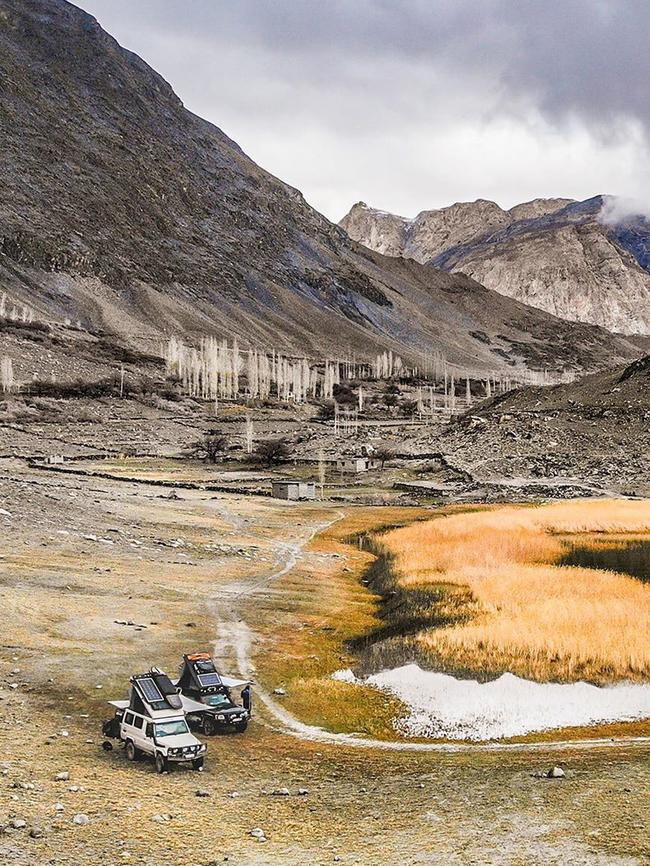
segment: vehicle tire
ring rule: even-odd
[[[217,732],[217,725],[214,717],[209,714],[205,714],[202,724],[202,729],[204,734],[208,736],[214,736]]]
[[[235,725],[235,732],[238,733],[244,733],[246,730],[248,725],[248,721],[246,720]]]
[[[192,768],[195,770],[201,770],[204,764],[204,757],[200,757],[195,759],[192,762]]]
[[[125,752],[126,756],[129,761],[136,761],[138,756],[138,752],[132,740],[127,740],[125,747]]]
[[[155,763],[156,771],[159,775],[165,773],[168,769],[168,762],[165,756],[161,752],[156,752],[155,759]]]

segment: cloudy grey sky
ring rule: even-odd
[[[650,116],[650,2],[646,0],[134,0],[76,0],[125,46],[139,54],[170,82],[187,107],[222,128],[259,164],[301,190],[310,203],[336,221],[358,200],[411,217],[423,209],[483,197],[507,206],[538,196],[586,197],[603,192],[650,201],[649,142]]]

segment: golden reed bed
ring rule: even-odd
[[[650,534],[650,502],[601,500],[568,502],[537,507],[507,506],[472,512],[452,514],[392,531],[381,538],[382,546],[395,557],[394,564],[400,583],[412,587],[443,583],[470,587],[480,610],[468,623],[424,631],[417,636],[422,648],[439,659],[444,666],[483,674],[507,670],[538,681],[587,679],[596,683],[650,679],[650,585],[623,574],[556,565],[566,549],[562,539],[573,536],[612,540]]]

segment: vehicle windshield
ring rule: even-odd
[[[155,724],[155,734],[157,738],[176,735],[180,735],[189,733],[189,729],[186,721],[184,719],[180,720],[177,720],[165,722],[159,722]]]
[[[214,693],[203,696],[203,702],[209,706],[214,707],[226,709],[234,705],[226,694],[220,693]]]

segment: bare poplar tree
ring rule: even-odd
[[[319,483],[321,491],[321,499],[325,498],[324,497],[324,487],[326,476],[326,466],[323,449],[321,448],[318,453],[318,471]]]
[[[252,418],[247,415],[245,428],[246,446],[246,450],[247,454],[252,454],[253,450],[254,434],[254,426]]]
[[[8,394],[13,390],[15,382],[14,381],[13,366],[12,359],[5,355],[0,363],[0,383],[4,394]]]

